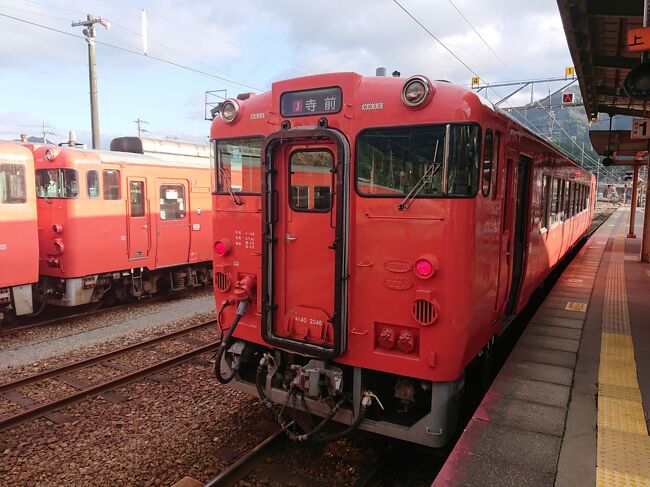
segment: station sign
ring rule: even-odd
[[[628,30],[627,35],[627,48],[629,52],[639,52],[643,51],[650,50],[650,27],[643,27],[639,28],[633,29]]]
[[[631,134],[630,138],[634,140],[645,139],[650,139],[650,119],[644,118],[633,118],[632,123]]]
[[[326,88],[288,92],[281,94],[281,113],[284,117],[316,115],[323,114],[334,114],[339,112],[342,107],[342,90],[339,86]]]

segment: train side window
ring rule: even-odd
[[[571,192],[571,182],[569,181],[565,181],[564,204],[564,219],[566,220],[570,218],[571,216],[571,211],[570,213],[571,206],[570,202]]]
[[[552,178],[552,185],[551,194],[552,198],[551,203],[550,224],[553,225],[559,221],[558,215],[559,211],[560,189],[560,180],[557,178]]]
[[[89,198],[99,198],[100,194],[100,187],[99,172],[96,170],[89,170],[86,175],[87,181],[87,194]]]
[[[487,128],[485,136],[483,160],[482,175],[482,193],[485,197],[489,195],[492,181],[492,163],[493,159],[494,143],[492,130],[488,129]]]
[[[120,172],[117,170],[103,170],[102,176],[103,182],[103,200],[120,200]]]
[[[5,204],[20,204],[26,202],[26,195],[25,166],[21,164],[0,164],[0,203]]]
[[[139,217],[144,216],[145,212],[144,199],[144,181],[130,181],[129,186],[129,199],[131,208],[130,215],[132,217]]]
[[[185,216],[184,185],[173,185],[169,184],[160,186],[160,220],[182,220]]]
[[[585,193],[584,189],[585,189],[584,185],[581,185],[580,188],[580,195],[579,210],[582,211],[583,211],[585,207],[584,204],[584,193]]]
[[[495,200],[497,196],[498,192],[499,168],[500,141],[500,133],[497,131],[495,131],[494,136],[494,152],[492,172],[492,183],[491,181],[492,189],[492,199]]]
[[[578,200],[580,183],[575,183],[573,184],[572,207],[572,214],[575,215],[579,213],[578,206]]]
[[[548,228],[549,224],[549,210],[550,206],[551,184],[551,176],[548,175],[544,175],[542,185],[542,201],[541,228]]]

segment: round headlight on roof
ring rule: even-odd
[[[432,92],[432,86],[428,79],[423,76],[413,76],[407,79],[402,90],[402,99],[405,104],[410,107],[417,107],[423,105],[429,98]]]
[[[227,123],[232,123],[236,118],[239,112],[239,106],[236,100],[232,99],[228,99],[221,105],[220,115],[223,121]]]

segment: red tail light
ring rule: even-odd
[[[415,272],[419,277],[426,278],[431,277],[435,271],[433,263],[425,259],[420,259],[415,262],[414,268]]]
[[[216,241],[214,245],[214,250],[217,255],[221,257],[225,256],[226,255],[230,252],[231,248],[230,242],[225,239],[221,239],[223,240]]]

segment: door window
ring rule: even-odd
[[[303,150],[293,152],[290,157],[290,206],[294,211],[313,212],[326,212],[330,210],[331,204],[331,187],[333,160],[332,152],[325,150]]]
[[[131,217],[140,217],[144,216],[145,212],[144,203],[144,182],[140,181],[130,181],[129,186],[129,196],[131,208]]]
[[[184,189],[184,185],[173,185],[169,184],[160,186],[160,216],[161,220],[180,220],[184,218],[186,209],[185,206]]]

